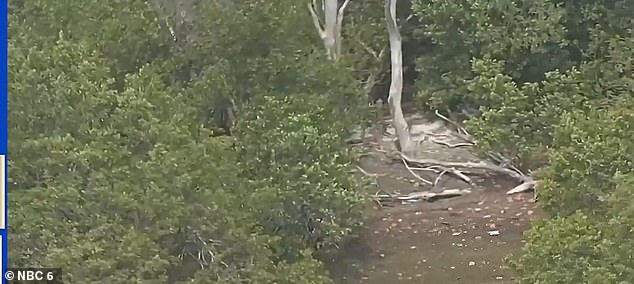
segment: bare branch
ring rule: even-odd
[[[441,114],[440,114],[438,110],[435,110],[435,114],[442,119],[451,124],[455,126],[461,138],[469,142],[475,143],[473,141],[473,140],[467,130],[458,124],[458,123],[451,120],[445,116]]]
[[[433,185],[433,183],[432,182],[425,179],[421,177],[417,174],[411,170],[407,163],[405,159],[402,159],[403,163],[408,171],[415,177],[419,180],[429,185]]]
[[[522,175],[510,169],[483,162],[452,162],[440,161],[433,159],[417,159],[408,157],[402,153],[400,153],[401,158],[410,163],[424,165],[437,165],[448,168],[463,168],[480,169],[487,170],[510,176],[523,182],[532,181],[530,177]]]
[[[536,182],[535,181],[531,181],[529,182],[525,182],[521,184],[506,192],[508,195],[519,193],[528,191],[535,188],[536,184]]]
[[[326,33],[324,29],[321,24],[317,14],[315,10],[316,2],[316,0],[311,1],[313,2],[308,2],[307,5],[313,21],[313,23],[318,33],[318,34],[322,40],[326,37]]]
[[[357,39],[357,41],[361,46],[364,50],[366,50],[369,54],[373,56],[373,58],[380,62],[381,59],[385,52],[386,48],[387,47],[382,48],[379,53],[378,53],[361,40]]]
[[[438,182],[439,182],[441,177],[447,172],[447,169],[446,169],[442,171],[437,177],[434,182],[433,187],[437,187]]]
[[[336,50],[336,54],[339,55],[341,54],[342,44],[342,28],[344,13],[346,8],[350,1],[351,0],[345,0],[345,1],[339,9],[337,14],[336,27],[335,34]]]
[[[432,201],[432,199],[445,198],[459,196],[471,193],[471,190],[453,189],[448,189],[441,192],[414,192],[404,195],[398,195],[396,196],[388,194],[377,194],[376,197],[379,203],[382,202],[393,202],[397,201],[404,202],[414,202],[423,200],[426,201]]]
[[[468,142],[466,143],[460,143],[452,144],[448,142],[432,138],[430,138],[430,141],[434,142],[434,143],[446,146],[450,148],[464,147],[469,146],[473,146],[476,144]]]
[[[359,166],[356,166],[357,169],[363,174],[369,177],[375,177],[384,176],[387,174],[373,174],[368,172]]]
[[[473,185],[474,184],[472,180],[466,175],[462,172],[454,168],[449,168],[448,171],[455,175],[464,181],[471,185]]]

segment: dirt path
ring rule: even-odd
[[[372,216],[367,229],[359,238],[352,241],[345,250],[342,258],[336,261],[331,270],[338,283],[365,283],[369,284],[404,283],[427,283],[431,284],[468,283],[478,284],[491,283],[514,283],[512,271],[504,267],[504,260],[509,254],[518,252],[523,245],[522,234],[538,214],[532,193],[519,194],[508,196],[504,192],[517,184],[505,177],[476,177],[476,186],[469,186],[473,193],[463,196],[431,202],[420,202],[380,208],[376,206],[371,212]],[[362,160],[362,166],[367,172],[387,174],[378,178],[378,187],[387,192],[397,191],[403,193],[421,190],[421,186],[414,181],[410,173],[402,166],[377,156]],[[437,158],[461,160],[474,158],[469,150],[441,148],[436,145],[428,145],[421,148],[425,155]],[[436,190],[450,188],[464,188],[468,186],[455,178],[445,177]],[[436,174],[427,175],[433,180]]]

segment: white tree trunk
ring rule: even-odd
[[[392,116],[393,123],[396,133],[401,152],[408,156],[415,156],[415,144],[412,140],[409,131],[409,127],[404,117],[401,105],[401,101],[403,85],[402,45],[402,41],[396,20],[396,6],[397,0],[385,0],[385,15],[389,38],[391,58],[391,82],[389,92],[388,102]]]
[[[322,25],[316,10],[316,0],[311,0],[313,1],[308,3],[308,8],[318,33],[324,44],[328,58],[334,61],[338,61],[341,55],[342,36],[341,36],[344,11],[350,0],[345,0],[345,1],[340,8],[338,4],[338,0],[324,0],[322,6],[324,14],[324,25]]]

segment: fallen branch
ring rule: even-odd
[[[430,165],[432,166],[424,167],[410,167],[411,170],[416,171],[428,171],[433,172],[438,174],[439,173],[446,169],[446,168],[441,166],[435,165]],[[467,175],[468,174],[475,174],[475,173],[467,171],[461,170],[463,171],[458,171],[454,169],[457,173],[453,173],[459,176],[464,176],[460,178],[466,179],[464,180],[468,182],[471,180]]]
[[[376,174],[370,173],[365,170],[359,166],[356,166],[357,169],[363,174],[369,177],[375,177],[384,176],[387,174]]]
[[[506,192],[506,194],[510,195],[513,194],[525,192],[535,188],[536,184],[536,182],[535,181],[531,181],[529,182],[525,182],[521,184]]]
[[[433,183],[421,177],[412,170],[410,168],[405,160],[403,160],[403,163],[406,168],[410,173],[411,174],[419,180],[429,185],[433,185]]]
[[[434,143],[446,146],[450,148],[464,147],[469,146],[473,146],[476,144],[469,142],[452,144],[446,141],[430,138],[430,141]]]
[[[410,167],[410,170],[417,171],[428,171],[436,173],[439,173],[443,171],[435,168],[442,168],[440,167],[435,166],[431,166],[429,167],[422,168],[418,167]]]
[[[455,175],[464,181],[471,185],[473,185],[473,181],[466,175],[462,172],[454,168],[450,168],[446,170]]]
[[[506,193],[511,194],[528,191],[528,190],[533,189],[536,183],[531,177],[521,174],[514,170],[484,162],[448,162],[431,159],[416,159],[408,157],[402,153],[399,153],[403,161],[406,162],[423,166],[428,165],[434,165],[456,170],[458,172],[457,168],[464,168],[479,169],[491,171],[506,175],[518,180],[522,183]]]
[[[439,182],[441,177],[449,170],[446,169],[442,171],[437,177],[434,182],[433,187],[437,187],[438,182]]]
[[[475,143],[471,136],[465,128],[458,124],[458,123],[451,120],[445,116],[441,114],[440,114],[438,110],[435,110],[435,112],[436,116],[440,117],[440,118],[456,127],[458,133],[457,134],[459,137],[468,142],[476,144]]]
[[[510,176],[523,182],[532,181],[532,178],[527,176],[521,175],[513,170],[509,169],[483,162],[451,162],[441,161],[433,159],[420,159],[410,158],[406,156],[402,153],[399,153],[402,159],[408,162],[414,164],[423,165],[434,165],[443,167],[448,168],[461,168],[480,169],[487,170],[499,173]]]
[[[376,196],[379,201],[386,202],[393,202],[397,201],[404,202],[429,201],[435,200],[439,198],[446,198],[464,195],[472,192],[470,190],[458,189],[448,189],[441,192],[414,192],[404,195],[400,195],[396,196],[387,194],[382,194]]]
[[[499,166],[503,167],[507,167],[513,170],[522,175],[524,175],[524,173],[516,167],[512,165],[511,161],[509,158],[505,157],[500,153],[496,152],[490,152],[486,154],[488,155],[490,159],[494,160]]]

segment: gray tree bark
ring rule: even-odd
[[[341,55],[342,43],[342,37],[341,35],[344,12],[350,0],[345,0],[343,4],[339,7],[338,0],[324,0],[322,3],[322,9],[324,13],[324,23],[323,26],[316,11],[317,1],[313,0],[308,3],[308,8],[314,23],[316,29],[323,43],[326,50],[326,53],[329,59],[334,61],[338,61]]]
[[[402,91],[403,87],[403,75],[402,52],[402,41],[396,20],[396,6],[397,0],[385,0],[385,15],[388,32],[391,57],[391,80],[388,101],[392,117],[393,125],[395,129],[401,153],[411,157],[415,156],[415,144],[412,140],[409,131],[409,127],[407,122],[404,117],[401,104]]]

